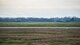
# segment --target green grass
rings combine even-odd
[[[80,27],[80,22],[30,22],[32,23],[24,22],[0,22],[0,27]]]
[[[32,41],[23,41],[17,40],[19,41],[12,40],[8,40],[6,41],[2,41],[4,42],[0,43],[2,45],[15,45],[13,44],[18,45],[22,44],[29,45],[36,45],[34,44],[43,45],[47,45],[45,44],[50,45],[71,45],[73,44],[62,42],[64,43],[59,44],[54,42],[50,43],[36,43]]]
[[[28,42],[5,42],[0,45],[15,45],[13,44],[18,45],[22,44],[27,45],[33,45],[37,44],[32,42],[26,41]],[[73,44],[67,43],[58,44],[56,43],[47,43],[47,44],[48,45],[71,45]],[[41,44],[39,43],[36,45],[46,45],[46,44],[42,43]]]
[[[0,44],[3,45],[8,45],[17,44],[15,45],[21,44],[32,45],[32,42],[28,41],[12,41],[8,40],[10,41],[4,41],[1,43]]]

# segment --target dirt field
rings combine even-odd
[[[80,28],[0,28],[0,45],[80,45]]]

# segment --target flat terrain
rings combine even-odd
[[[61,27],[57,28],[59,27],[46,27],[42,28],[40,27],[36,28],[38,27],[32,27],[34,28],[30,27],[25,28],[27,27],[20,27],[22,28],[18,27],[13,27],[15,28],[11,27],[12,28],[8,27],[3,27],[1,28],[0,26],[0,45],[80,45],[80,28],[78,27],[70,27],[72,28],[68,27],[63,27],[65,28]]]
[[[0,22],[0,27],[80,27],[80,22]]]

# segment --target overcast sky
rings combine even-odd
[[[0,0],[0,17],[48,17],[46,18],[51,17],[60,17],[69,16],[74,17],[72,16],[80,17],[80,0]]]

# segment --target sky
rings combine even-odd
[[[80,0],[0,0],[0,17],[44,17],[48,18],[53,17],[65,17],[65,16],[69,17],[70,15],[70,17],[77,16],[75,17],[80,17]]]

